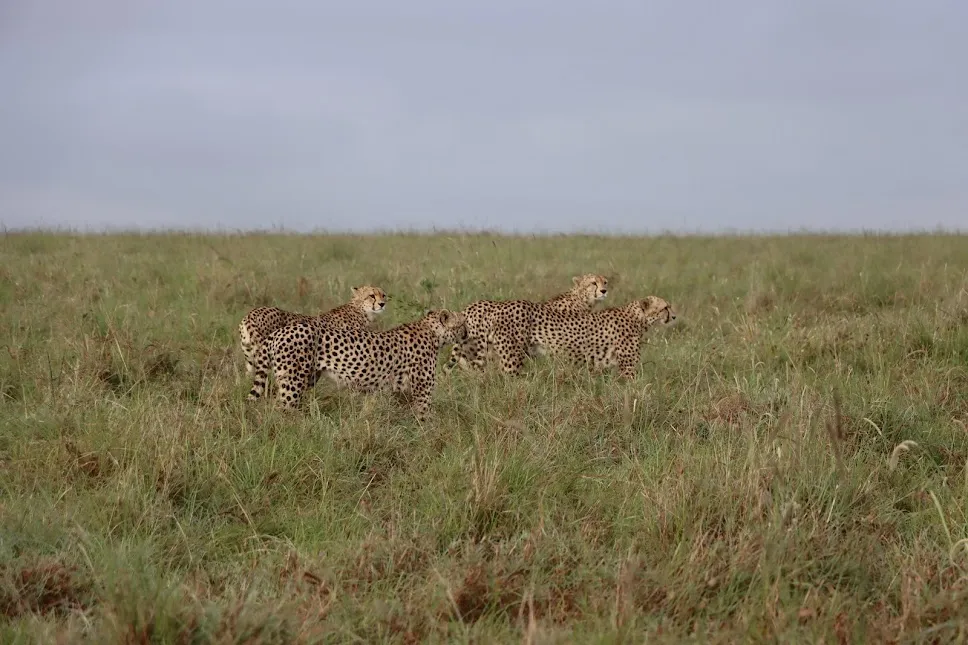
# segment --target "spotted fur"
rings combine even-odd
[[[358,328],[333,329],[313,320],[301,320],[276,330],[262,345],[256,357],[254,384],[248,398],[256,401],[264,393],[269,371],[274,373],[278,391],[278,400],[283,407],[292,408],[298,405],[303,393],[324,375],[339,384],[365,392],[388,389],[402,399],[409,398],[416,417],[423,420],[429,411],[434,387],[438,352],[444,344],[463,342],[466,337],[466,316],[461,312],[439,310],[430,312],[420,319],[382,332]]]
[[[242,351],[246,359],[246,371],[251,375],[254,371],[254,359],[261,343],[276,330],[297,321],[319,320],[322,324],[337,328],[366,328],[371,326],[376,316],[384,311],[387,300],[386,293],[380,288],[366,285],[353,288],[353,296],[349,302],[317,316],[294,313],[274,307],[261,307],[251,310],[242,320],[239,325],[239,333]]]
[[[464,344],[454,345],[447,366],[448,371],[459,365],[464,369],[482,369],[491,350],[498,355],[505,373],[518,374],[523,366],[523,357],[519,350],[530,336],[533,326],[546,315],[589,312],[596,302],[605,298],[608,290],[608,280],[604,275],[586,274],[573,277],[573,288],[542,303],[525,300],[497,301],[483,300],[472,303],[464,310],[467,315],[468,339]],[[506,332],[494,337],[493,331],[499,327]]]
[[[594,370],[605,370],[616,366],[621,377],[634,378],[639,364],[641,342],[646,332],[655,324],[670,324],[676,320],[676,315],[669,303],[654,295],[641,300],[632,301],[622,308],[610,308],[583,314],[560,313],[542,317],[534,326],[532,334],[523,345],[515,345],[514,350],[520,353],[562,355],[577,363],[585,364]],[[508,337],[515,338],[514,334],[499,328],[494,332],[499,343]]]

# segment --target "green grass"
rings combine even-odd
[[[125,643],[286,642],[771,642],[948,642],[968,638],[968,238],[962,236],[727,238],[659,238],[439,236],[84,236],[23,233],[0,238],[0,641]],[[369,282],[392,296],[381,326],[405,322],[431,307],[461,308],[479,297],[546,297],[569,288],[572,276],[588,271],[613,276],[609,305],[655,293],[675,304],[681,323],[652,333],[634,383],[542,358],[528,363],[524,376],[440,374],[431,421],[420,425],[388,395],[364,396],[320,383],[297,414],[243,401],[249,388],[235,328],[249,308],[268,303],[303,312],[320,312],[347,300],[352,286]]]

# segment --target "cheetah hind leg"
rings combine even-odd
[[[246,361],[246,373],[251,376],[255,371],[255,358],[261,348],[261,344],[254,341],[244,327],[244,322],[239,328],[240,343],[241,349]]]
[[[467,360],[469,368],[483,371],[485,367],[487,348],[484,338],[478,337],[470,337],[464,341],[463,347],[465,356]]]
[[[318,379],[317,373],[314,368],[312,359],[308,357],[299,357],[293,364],[276,368],[277,399],[278,404],[284,409],[295,409],[299,407],[303,393],[315,384]]]
[[[268,349],[264,343],[259,349],[254,358],[253,383],[247,398],[250,401],[256,401],[265,393],[271,361]]]
[[[463,355],[462,347],[456,344],[451,347],[448,360],[445,366],[445,371],[449,373],[457,367],[459,366],[464,367],[466,361]]]
[[[276,402],[283,410],[296,410],[300,405],[302,395],[307,388],[304,380],[300,379],[294,375],[286,375],[285,377],[277,379],[277,392]]]
[[[278,383],[276,379],[273,379],[271,383],[269,383],[267,371],[262,374],[263,387],[262,389],[268,398],[278,397]],[[255,381],[255,377],[257,370],[252,363],[247,362],[246,367],[247,371],[253,376],[253,381]],[[253,398],[251,395],[252,391],[250,390],[249,400],[254,400],[260,397],[258,395]]]
[[[527,343],[523,332],[507,327],[497,327],[492,331],[493,346],[501,362],[505,374],[515,375],[520,374],[524,364],[524,359],[528,352]]]
[[[279,384],[278,373],[269,387],[268,383],[271,370],[271,363],[272,359],[265,345],[258,345],[258,349],[252,358],[252,363],[253,384],[247,397],[248,401],[256,401],[268,392],[268,397],[278,397],[279,389]],[[250,366],[247,360],[247,368]]]
[[[252,375],[255,370],[254,359],[258,348],[254,346],[254,344],[250,342],[245,342],[244,340],[239,343],[245,360],[246,370],[247,375]]]
[[[253,375],[256,369],[255,362],[255,358],[260,348],[260,346],[250,343],[242,345],[243,352],[246,360],[246,371],[249,376]]]

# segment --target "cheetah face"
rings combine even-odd
[[[430,326],[440,339],[445,342],[455,344],[463,342],[467,338],[466,315],[462,312],[452,312],[445,309],[429,312],[426,317]]]
[[[590,304],[605,298],[608,291],[608,281],[605,276],[596,274],[587,274],[580,276],[575,276],[573,279],[574,286],[573,291],[580,294],[585,297],[586,301]]]
[[[353,297],[355,301],[359,303],[364,312],[371,317],[381,313],[385,310],[387,299],[386,293],[381,289],[377,287],[367,286],[353,287]]]
[[[630,303],[630,307],[640,319],[644,320],[648,326],[659,324],[665,325],[673,323],[676,319],[676,314],[669,303],[663,299],[656,296],[648,296],[643,300]]]

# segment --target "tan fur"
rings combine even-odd
[[[430,408],[439,349],[445,344],[462,342],[466,337],[466,317],[464,313],[439,310],[430,312],[420,319],[380,333],[361,328],[334,329],[315,321],[297,321],[272,333],[262,345],[256,357],[254,384],[248,398],[252,401],[262,397],[270,370],[275,373],[279,403],[288,409],[297,406],[304,391],[324,375],[341,385],[368,392],[387,388],[401,398],[410,398],[413,411],[417,419],[424,419]]]
[[[515,374],[523,367],[523,357],[517,348],[530,337],[533,326],[546,315],[590,312],[596,302],[606,297],[608,289],[608,280],[604,275],[586,274],[574,277],[572,289],[541,303],[525,300],[495,301],[485,300],[474,302],[466,308],[468,336],[467,342],[453,346],[447,369],[451,370],[458,365],[465,369],[482,369],[489,351],[493,350],[498,354],[505,372]],[[497,345],[488,341],[494,337],[493,332],[497,327],[507,332],[496,337]]]
[[[584,314],[560,313],[545,316],[536,322],[531,335],[522,346],[517,344],[514,351],[541,354],[562,355],[577,363],[586,364],[592,369],[601,370],[617,367],[620,375],[627,378],[634,378],[639,364],[641,342],[646,332],[656,324],[669,324],[675,321],[676,315],[669,303],[655,295],[641,300],[632,301],[622,308],[609,308]],[[493,333],[496,337],[494,342],[501,343],[503,338],[514,336],[512,332],[499,328]]]
[[[349,302],[317,316],[295,313],[273,307],[261,307],[251,310],[242,320],[239,325],[239,332],[241,347],[246,359],[246,371],[251,375],[254,370],[254,359],[263,341],[276,330],[294,322],[317,320],[322,324],[337,328],[367,328],[372,326],[375,317],[384,311],[387,300],[386,293],[380,288],[366,285],[353,288],[353,296]]]

